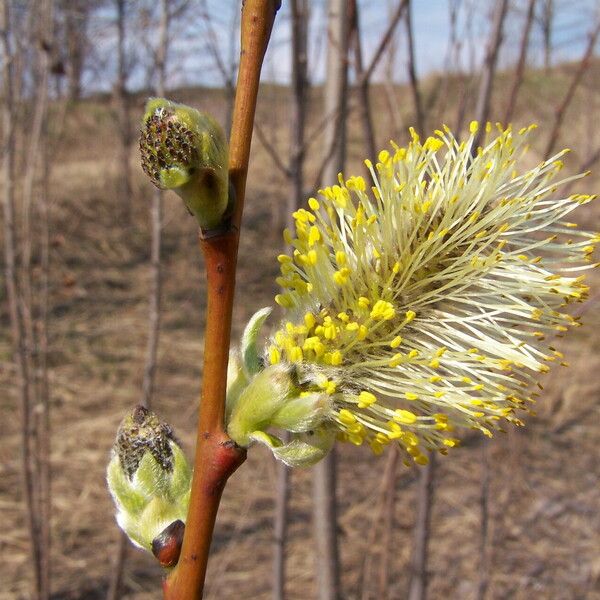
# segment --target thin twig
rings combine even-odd
[[[420,473],[417,511],[413,542],[413,550],[410,586],[407,600],[425,600],[427,596],[428,574],[428,553],[431,530],[431,520],[434,491],[436,456],[432,451],[429,455],[429,463],[423,467]]]
[[[17,279],[17,263],[18,245],[15,216],[15,145],[16,141],[15,120],[15,75],[11,34],[11,18],[9,0],[3,0],[0,15],[0,31],[3,59],[2,152],[3,209],[4,233],[4,266],[5,280],[15,361],[19,388],[21,415],[21,435],[23,492],[25,509],[31,547],[31,564],[35,589],[35,598],[41,598],[43,583],[41,557],[39,545],[38,526],[30,437],[31,425],[32,391],[26,345],[26,337]]]
[[[406,25],[407,37],[408,71],[410,87],[414,105],[415,113],[415,123],[417,131],[423,136],[425,133],[425,118],[419,85],[416,73],[416,64],[413,34],[411,7],[410,0],[408,0],[406,4],[405,21]]]
[[[376,149],[375,134],[370,101],[370,82],[369,78],[364,77],[364,73],[360,27],[359,9],[356,0],[350,1],[350,44],[354,51],[354,64],[356,75],[356,80],[360,83],[355,86],[358,98],[360,118],[362,126],[364,141],[366,146],[367,156],[370,160],[375,160],[377,151]]]
[[[147,408],[151,407],[153,397],[160,329],[161,289],[161,248],[162,226],[162,201],[163,191],[156,189],[153,193],[150,213],[151,219],[151,247],[150,252],[151,280],[151,288],[149,294],[149,307],[148,336],[142,386],[142,395],[140,403]],[[164,98],[166,91],[166,67],[169,38],[169,28],[171,17],[168,0],[161,0],[161,8],[159,28],[159,42],[156,50],[153,54],[157,76],[156,96]],[[122,532],[117,543],[117,548],[106,598],[110,600],[118,600],[121,596],[123,573],[128,553],[129,543],[126,535]]]
[[[258,122],[255,121],[254,130],[258,139],[271,158],[275,166],[283,175],[287,179],[291,178],[291,171],[289,167],[284,164],[281,158],[280,153],[267,138],[261,126]]]
[[[547,160],[551,155],[557,143],[560,131],[565,114],[574,96],[576,90],[585,72],[588,68],[591,61],[598,36],[600,33],[600,18],[589,36],[587,46],[572,79],[568,89],[562,101],[556,109],[555,112],[554,122],[543,157]]]
[[[519,90],[522,83],[526,62],[530,34],[534,19],[536,0],[529,0],[525,23],[521,40],[519,55],[512,86],[504,117],[504,122],[507,126],[513,115]]]
[[[500,47],[502,43],[503,27],[508,5],[508,0],[500,0],[496,3],[492,19],[492,26],[486,50],[486,54],[480,84],[475,111],[475,118],[480,124],[473,143],[473,149],[476,150],[483,138],[486,129],[485,125],[489,118],[491,105],[491,97],[497,62]]]
[[[400,454],[399,450],[397,446],[393,446],[390,450],[389,469],[385,483],[385,499],[383,507],[381,550],[378,593],[377,597],[386,600],[389,596],[389,591],[388,587],[390,578],[391,566],[391,558],[393,555],[393,536],[394,514],[396,503],[397,466]]]
[[[370,79],[380,60],[388,44],[394,35],[395,29],[401,18],[409,0],[400,0],[396,10],[391,16],[387,28],[382,37],[368,66],[364,71],[361,79],[371,80]]]
[[[346,0],[330,0],[328,4],[328,26],[327,75],[324,90],[324,98],[325,112],[335,111],[336,117],[325,129],[325,147],[333,149],[323,176],[326,183],[333,184],[344,167],[346,146],[346,117],[348,74],[348,6]],[[336,472],[336,453],[334,447],[329,454],[313,468],[313,507],[315,554],[315,564],[317,579],[317,597],[321,600],[338,600],[341,596],[339,572],[339,553],[337,531]]]
[[[287,205],[288,227],[293,225],[293,214],[304,202],[304,154],[306,114],[308,91],[308,58],[307,54],[308,36],[309,5],[308,0],[290,0],[292,39],[291,51],[292,73],[292,116],[289,167],[290,191]],[[276,464],[276,481],[274,527],[273,570],[273,600],[285,600],[285,583],[286,565],[285,556],[288,519],[288,507],[290,492],[290,469],[280,461]]]
[[[480,463],[481,467],[480,482],[480,514],[481,518],[480,527],[480,537],[479,552],[480,556],[479,577],[477,592],[477,600],[485,600],[489,586],[490,570],[489,543],[489,513],[490,491],[489,452],[489,444],[484,443],[481,447],[481,459]]]

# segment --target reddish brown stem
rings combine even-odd
[[[197,600],[202,598],[211,540],[222,491],[228,479],[245,460],[246,451],[235,444],[224,431],[224,414],[228,360],[239,236],[256,103],[261,67],[279,2],[275,0],[244,0],[241,28],[241,55],[231,134],[229,167],[230,179],[235,190],[235,208],[229,229],[223,232],[206,232],[200,244],[205,257],[207,280],[207,322],[205,336],[204,370],[193,479],[187,521],[179,563],[164,584],[164,596],[166,600]]]

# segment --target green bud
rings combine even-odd
[[[306,394],[296,385],[294,368],[287,365],[271,365],[256,375],[241,393],[232,411],[227,430],[231,438],[241,446],[247,447],[251,440],[251,435],[258,431],[265,431],[270,427],[277,427],[293,432],[304,432],[314,428],[326,418],[330,410],[330,402],[327,395],[318,393]]]
[[[162,189],[172,189],[182,198],[188,209],[196,218],[201,228],[207,230],[218,228],[223,222],[229,207],[228,150],[226,139],[221,127],[213,118],[190,107],[172,102],[162,98],[153,98],[147,102],[140,139],[141,166],[154,185]]]
[[[183,452],[173,435],[172,428],[144,407],[138,406],[122,421],[117,434],[112,456],[107,469],[107,483],[117,509],[116,519],[119,525],[134,544],[148,551],[153,551],[153,542],[176,521],[185,522],[189,500],[191,480],[191,470]]]
[[[276,458],[291,467],[309,467],[322,460],[331,449],[335,441],[335,433],[332,429],[325,426],[321,426],[305,433],[294,435],[288,443],[284,443],[276,437],[261,431],[254,432],[250,437],[251,440],[267,446]]]

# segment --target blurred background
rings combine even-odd
[[[136,139],[146,97],[161,94],[211,113],[228,129],[237,73],[240,2],[231,0],[1,0],[0,11],[2,176],[0,348],[0,600],[159,599],[161,570],[154,560],[124,543],[115,522],[103,475],[119,420],[134,404],[144,402],[173,424],[188,453],[192,455],[203,352],[204,283],[195,222],[174,194],[155,191],[140,169]],[[337,469],[327,474],[336,489],[337,516],[329,531],[337,543],[325,560],[315,561],[314,511],[312,470],[284,471],[259,447],[227,486],[216,529],[205,597],[209,599],[493,599],[600,599],[600,409],[599,275],[589,272],[590,300],[574,309],[586,325],[555,343],[570,364],[546,375],[536,415],[525,427],[487,441],[465,432],[463,445],[425,468],[406,468],[392,449],[375,458],[367,448],[337,447]],[[530,166],[568,146],[565,173],[592,170],[591,176],[567,186],[570,193],[597,191],[600,156],[600,62],[595,54],[600,27],[598,0],[283,0],[265,61],[250,166],[233,333],[236,340],[252,312],[273,303],[282,232],[292,211],[323,185],[335,183],[337,172],[363,174],[363,161],[394,141],[407,143],[409,125],[424,135],[445,123],[463,135],[471,119],[538,126],[523,165]],[[572,218],[587,229],[600,229],[600,209],[593,203],[578,210]],[[325,567],[336,576],[329,586],[318,584]]]

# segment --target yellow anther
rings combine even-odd
[[[440,364],[440,362],[438,358],[433,358],[428,364],[428,366],[435,369],[439,368]]]
[[[418,445],[419,441],[417,435],[410,431],[407,431],[402,434],[402,441],[409,447],[414,447]]]
[[[409,424],[407,425],[414,424],[417,420],[417,416],[410,411],[402,409],[398,409],[394,411],[394,420],[402,424]]]
[[[428,137],[423,145],[424,150],[430,150],[434,152],[438,150],[445,145],[444,144],[443,141],[437,138],[433,137]]]
[[[337,385],[334,381],[328,380],[319,385],[328,395],[332,395],[336,392]]]
[[[346,330],[351,331],[357,331],[359,328],[359,324],[356,322],[349,322],[346,326]]]
[[[332,323],[328,323],[323,326],[323,334],[326,340],[333,340],[336,338],[337,334],[337,330],[336,326]]]
[[[375,440],[379,442],[379,443],[383,445],[387,445],[391,441],[389,437],[385,434],[381,432],[378,432],[375,436]]]
[[[377,320],[390,320],[394,318],[395,314],[395,309],[391,303],[383,300],[378,300],[374,305],[371,311],[370,315],[372,319]]]
[[[337,250],[335,254],[336,261],[339,266],[343,266],[346,264],[347,260],[347,256],[345,252],[340,250]]]
[[[341,351],[340,350],[336,350],[331,353],[330,364],[333,366],[338,366],[342,364],[343,360],[343,356]]]
[[[358,305],[360,308],[367,309],[370,305],[370,300],[364,296],[360,296],[358,300]]]
[[[406,392],[404,395],[407,400],[414,401],[418,399],[419,398],[418,394],[411,392]]]
[[[415,348],[408,353],[407,357],[410,359],[416,358],[419,354],[419,353]]]
[[[401,336],[397,336],[389,343],[390,347],[394,349],[400,346],[402,342],[402,338]]]
[[[301,362],[303,359],[303,353],[302,349],[298,346],[293,346],[287,351],[290,362]]]
[[[346,266],[334,273],[333,278],[337,285],[341,286],[347,283],[349,276],[351,272]]]
[[[406,322],[411,322],[416,316],[416,312],[412,310],[408,310],[405,315],[405,318]]]
[[[475,134],[478,130],[479,129],[479,125],[478,121],[474,120],[470,122],[469,129],[471,134]]]
[[[358,408],[366,408],[370,406],[375,403],[377,399],[375,395],[367,391],[361,391],[358,397]]]
[[[310,208],[314,211],[318,211],[320,207],[320,205],[317,199],[313,198],[309,198],[308,203]]]
[[[306,326],[309,330],[313,328],[316,322],[315,316],[311,312],[307,312],[304,316],[304,322]]]
[[[293,302],[290,297],[286,294],[279,294],[275,296],[275,302],[281,306],[285,308],[290,308],[293,306]]]
[[[339,314],[338,312],[337,318],[344,323],[346,323],[348,322],[350,317],[349,316],[346,312],[340,312]]]
[[[313,225],[310,229],[308,238],[308,242],[309,246],[313,246],[316,243],[321,239],[321,234],[318,228],[319,227],[317,227]]]
[[[374,454],[374,455],[378,456],[382,454],[384,450],[384,448],[382,444],[376,440],[371,440],[369,443],[371,449]]]
[[[281,354],[279,349],[275,346],[270,346],[269,351],[269,362],[273,365],[279,363],[281,359]]]
[[[393,368],[398,366],[399,365],[403,362],[404,357],[402,353],[396,353],[391,359],[388,364],[389,366]]]
[[[357,338],[361,341],[365,339],[367,337],[368,333],[368,328],[364,325],[360,325],[357,332]]]
[[[429,382],[434,383],[436,383],[442,380],[441,376],[437,375],[436,375],[429,377]]]
[[[364,178],[360,176],[354,176],[349,178],[346,182],[346,187],[351,190],[362,191],[366,191],[366,184]]]
[[[356,418],[353,413],[346,409],[341,409],[339,412],[338,417],[341,423],[345,425],[351,425],[357,422]]]

